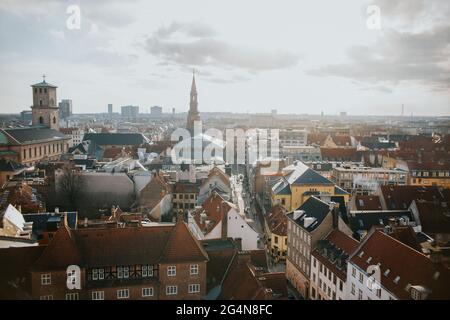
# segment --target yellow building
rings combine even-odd
[[[267,250],[273,260],[277,262],[281,260],[285,260],[287,252],[287,222],[286,209],[282,205],[278,204],[271,208],[269,212],[265,217],[266,245]]]
[[[348,203],[350,194],[336,185],[331,181],[327,179],[301,162],[300,162],[295,165],[289,166],[283,169],[284,175],[273,187],[271,192],[272,206],[279,204],[283,206],[289,211],[297,210],[306,200],[312,196],[315,196],[319,198],[327,198],[331,201]]]

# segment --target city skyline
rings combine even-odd
[[[0,5],[1,28],[0,39],[4,45],[1,55],[1,91],[3,106],[0,113],[18,113],[29,108],[32,83],[39,82],[41,74],[46,74],[48,82],[59,85],[58,101],[71,98],[75,113],[106,113],[108,103],[113,103],[116,109],[123,105],[139,105],[143,113],[149,106],[160,105],[166,113],[175,108],[177,112],[187,112],[189,107],[189,83],[195,67],[199,94],[199,108],[200,112],[269,113],[272,108],[283,114],[317,114],[336,115],[344,111],[351,115],[400,115],[404,104],[404,116],[449,116],[449,24],[445,19],[450,10],[450,5],[445,1],[379,1],[368,2],[352,1],[338,4],[327,1],[308,3],[287,2],[280,6],[272,2],[258,2],[258,15],[253,13],[256,4],[250,1],[238,6],[230,2],[212,5],[204,1],[155,5],[143,1],[79,2],[81,17],[80,29],[71,30],[65,25],[71,14],[66,12],[71,3],[48,0],[44,6],[32,1],[3,1]],[[366,24],[371,15],[366,10],[370,4],[380,7],[381,30],[371,30]]]

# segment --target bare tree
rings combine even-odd
[[[83,194],[84,186],[84,180],[82,174],[75,167],[70,165],[67,165],[62,168],[63,171],[59,179],[58,184],[58,190],[61,196],[67,201],[70,206],[75,207],[77,206],[79,201]]]

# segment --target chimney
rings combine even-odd
[[[235,238],[234,241],[236,246],[238,250],[238,251],[242,251],[242,238]]]
[[[330,202],[330,210],[332,214],[333,229],[338,230],[339,214],[340,214],[339,209],[339,203],[331,202]]]
[[[239,264],[243,263],[247,263],[251,261],[251,256],[249,251],[241,251],[239,252],[238,253],[238,260]]]
[[[221,204],[221,212],[222,224],[221,237],[223,240],[227,239],[228,229],[228,208],[229,208],[226,202],[224,200]]]

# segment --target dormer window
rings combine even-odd
[[[398,276],[392,281],[396,284],[398,284],[399,280],[400,280],[400,276]]]
[[[390,269],[388,269],[384,272],[384,276],[388,277],[387,276],[389,275],[390,271]]]
[[[367,263],[370,263],[372,259],[372,257],[370,257],[367,259]]]
[[[364,251],[361,251],[358,255],[358,257],[362,258],[363,254],[364,256]]]

